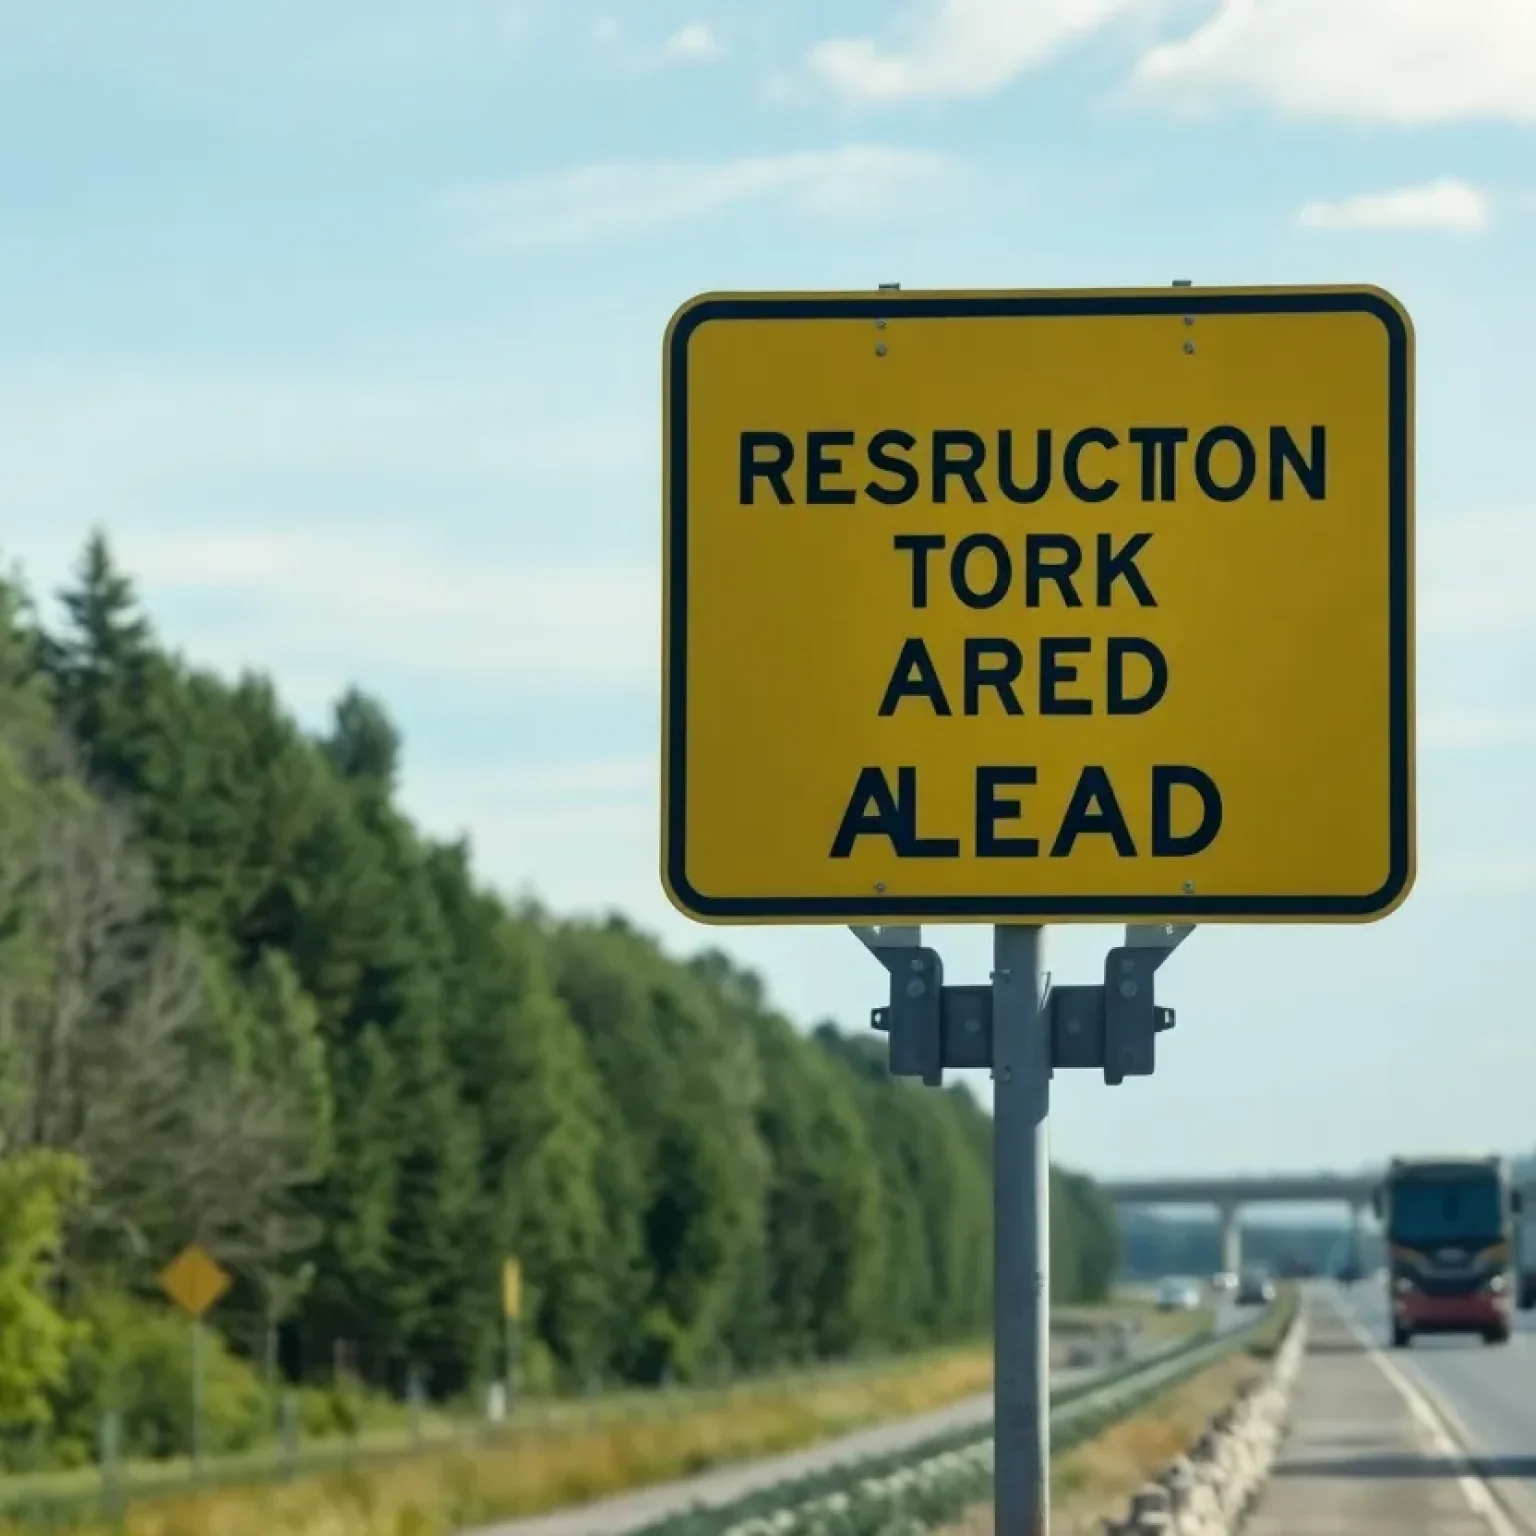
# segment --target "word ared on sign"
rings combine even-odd
[[[706,297],[682,308],[668,330],[663,880],[675,904],[702,921],[1364,920],[1385,915],[1408,894],[1414,871],[1412,668],[1412,331],[1398,304],[1374,288],[1052,294]]]

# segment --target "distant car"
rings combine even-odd
[[[1213,1275],[1210,1282],[1210,1288],[1214,1291],[1220,1293],[1235,1291],[1239,1282],[1237,1274],[1227,1271],[1221,1271]]]
[[[1195,1311],[1201,1306],[1201,1300],[1198,1287],[1188,1280],[1178,1279],[1168,1279],[1161,1284],[1157,1292],[1156,1305],[1160,1311]]]
[[[1265,1305],[1273,1301],[1276,1295],[1274,1282],[1263,1271],[1248,1271],[1243,1274],[1239,1282],[1236,1299],[1239,1305]]]

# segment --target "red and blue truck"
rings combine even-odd
[[[1393,1346],[1403,1348],[1419,1334],[1472,1333],[1492,1344],[1508,1342],[1518,1281],[1515,1245],[1523,1201],[1508,1162],[1497,1156],[1394,1158],[1375,1197],[1376,1213],[1384,1226]]]

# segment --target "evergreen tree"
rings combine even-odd
[[[456,1394],[502,1366],[499,1269],[516,1256],[525,1275],[524,1362],[536,1383],[664,1379],[976,1335],[991,1323],[991,1122],[970,1094],[891,1080],[881,1039],[822,1025],[808,1038],[775,1012],[761,979],[714,950],[680,963],[622,918],[566,923],[530,902],[513,909],[473,878],[469,846],[429,843],[396,804],[402,738],[377,699],[350,688],[321,740],[306,737],[262,674],[222,679],[165,652],[99,532],[85,546],[55,632],[39,623],[20,580],[0,581],[0,1186],[26,1188],[20,1156],[72,1157],[89,1172],[63,1234],[58,1296],[90,1312],[94,1339],[141,1326],[155,1271],[189,1238],[209,1244],[238,1281],[213,1321],[238,1351],[302,1381],[326,1381],[338,1364],[397,1391],[413,1367],[437,1394]],[[1118,1263],[1114,1212],[1089,1179],[1053,1172],[1053,1298],[1102,1297]],[[104,1366],[76,1357],[54,1407],[69,1423],[86,1422]],[[20,1343],[46,1353],[49,1318],[32,1310],[43,1332],[0,1329],[0,1384],[29,1381]]]
[[[622,1347],[632,1289],[641,1271],[640,1235],[626,1163],[609,1135],[617,1121],[581,1036],[554,991],[537,931],[510,918],[496,898],[473,888],[466,847],[436,848],[431,863],[434,884],[453,942],[448,997],[454,1055],[463,1099],[476,1116],[481,1157],[480,1267],[475,1295],[464,1303],[481,1319],[482,1336],[495,1341],[499,1331],[499,1281],[490,1267],[515,1256],[523,1268],[530,1317],[562,1373],[579,1382],[603,1370]]]
[[[351,781],[373,783],[386,796],[395,789],[400,752],[400,736],[381,704],[358,689],[349,689],[336,704],[334,729],[324,744],[327,756],[342,777]]]
[[[117,567],[104,531],[93,531],[76,567],[75,584],[59,593],[67,624],[62,635],[45,635],[41,655],[51,675],[62,719],[81,748],[90,777],[109,791],[132,792],[142,787],[143,772],[164,722],[163,713],[169,666],[157,649],[131,581]]]

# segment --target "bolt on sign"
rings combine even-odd
[[[1364,921],[1385,916],[1414,882],[1413,333],[1406,311],[1380,289],[1332,288],[700,296],[675,315],[665,338],[663,883],[681,911],[705,922]]]
[[[160,1287],[181,1309],[195,1318],[201,1318],[227,1293],[233,1282],[232,1278],[201,1245],[190,1244],[158,1276]]]

